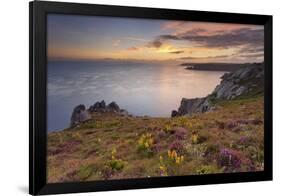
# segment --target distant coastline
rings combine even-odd
[[[194,70],[211,71],[234,71],[241,68],[245,67],[253,63],[243,63],[245,64],[237,63],[183,63],[179,65],[181,66],[185,66],[187,68],[185,69]]]

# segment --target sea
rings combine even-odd
[[[208,71],[188,70],[176,63],[147,62],[131,61],[104,60],[80,61],[52,60],[47,63],[47,128],[48,132],[61,130],[67,128],[70,123],[70,117],[75,106],[82,104],[88,107],[99,101],[104,100],[107,104],[114,101],[118,104],[120,108],[125,109],[131,114],[138,116],[165,117],[170,117],[172,110],[178,109],[182,98],[190,98],[203,97],[211,93],[220,82],[222,75],[226,72],[218,71]]]

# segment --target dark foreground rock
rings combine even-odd
[[[112,102],[109,104],[107,106],[104,100],[100,101],[102,102],[97,102],[93,105],[88,108],[89,112],[96,112],[100,113],[107,112],[113,112],[117,113],[121,112],[121,110],[117,103],[116,102]],[[122,108],[122,112],[124,113],[124,111]]]
[[[83,122],[87,121],[87,120],[91,119],[91,115],[90,114],[84,105],[81,104],[81,105],[76,106],[73,110],[71,117],[71,121],[70,125],[71,127],[75,126],[80,123]]]
[[[188,114],[197,113],[202,113],[207,111],[210,110],[211,106],[211,105],[207,97],[203,98],[199,98],[189,99],[184,98],[182,99],[180,107],[179,107],[177,115],[180,116]]]
[[[105,112],[106,108],[106,104],[104,100],[100,101],[102,102],[96,102],[94,105],[90,106],[88,110],[91,112]]]
[[[107,107],[108,110],[111,111],[115,112],[119,112],[120,110],[119,106],[114,102],[111,102]]]
[[[239,97],[246,96],[253,96],[258,94],[262,94],[264,91],[264,63],[254,63],[242,68],[235,71],[224,74],[221,78],[222,79],[220,83],[214,90],[211,94],[205,97],[201,98],[196,98],[190,99],[182,98],[180,106],[177,111],[173,109],[171,116],[173,117],[186,115],[194,113],[203,113],[209,111],[216,106],[212,103],[222,100],[231,100]]]
[[[176,117],[178,115],[178,111],[174,110],[173,110],[171,114],[171,117]]]
[[[71,117],[71,121],[70,126],[73,127],[74,127],[90,119],[92,119],[92,115],[90,114],[94,114],[111,113],[116,115],[125,116],[131,116],[127,110],[121,109],[120,108],[116,102],[111,102],[110,104],[106,105],[106,102],[103,100],[99,102],[97,102],[91,106],[90,106],[87,110],[85,106],[81,104],[75,107],[73,110]]]

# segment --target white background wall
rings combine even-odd
[[[1,6],[0,15],[0,119],[0,196],[13,195],[27,195],[28,187],[28,20],[28,0],[4,0],[0,2]],[[185,187],[154,189],[107,192],[79,194],[82,195],[90,195],[105,196],[113,195],[117,196],[144,195],[199,195],[205,195],[212,196],[225,195],[229,196],[236,195],[277,195],[281,190],[281,157],[280,153],[281,145],[280,121],[281,111],[281,57],[281,12],[278,0],[167,0],[115,0],[72,0],[76,2],[81,2],[103,4],[113,4],[133,6],[154,7],[197,10],[247,13],[260,14],[270,14],[274,16],[274,100],[274,182],[268,182],[242,183],[222,185],[213,185]]]

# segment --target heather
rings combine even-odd
[[[76,126],[61,131],[48,133],[47,160],[48,183],[61,182],[84,181],[118,179],[143,178],[161,176],[194,175],[203,175],[216,173],[258,171],[263,170],[264,151],[263,108],[263,95],[217,102],[216,108],[207,112],[182,116],[177,116],[172,118],[140,117],[127,115],[123,116],[109,111],[99,114],[94,112],[89,120]]]

